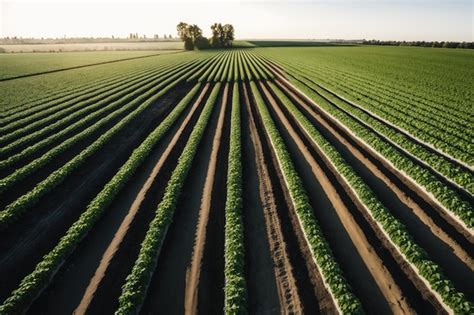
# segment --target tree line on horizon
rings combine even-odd
[[[181,21],[177,26],[177,31],[180,38],[184,43],[185,50],[192,50],[196,49],[200,50],[214,48],[231,48],[234,38],[234,28],[231,24],[227,24],[215,23],[211,25],[212,37],[209,39],[203,36],[202,35],[202,30],[195,24],[188,24]]]
[[[370,45],[393,46],[413,46],[426,47],[449,48],[461,48],[474,49],[474,42],[458,42],[440,41],[442,42],[434,41],[392,41],[370,40],[364,40],[361,44]]]

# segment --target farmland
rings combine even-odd
[[[119,53],[116,57],[93,53],[78,53],[61,65],[46,53],[39,64],[18,58],[1,71],[0,95],[0,314],[111,314],[192,313],[213,314],[277,313],[344,314],[463,314],[474,313],[474,118],[473,114],[474,58],[472,51],[402,47],[338,46],[319,47],[256,47],[172,53]]]

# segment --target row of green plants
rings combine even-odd
[[[129,102],[151,87],[173,74],[166,71],[166,73],[151,73],[148,77],[140,78],[130,86],[120,87],[112,94],[105,98],[101,95],[94,97],[88,101],[79,103],[76,109],[74,105],[72,110],[65,113],[61,111],[49,116],[44,119],[34,122],[24,128],[19,129],[5,137],[13,141],[0,149],[0,156],[3,158],[7,157],[11,152],[28,144],[41,139],[45,139],[52,134],[60,132],[64,130],[65,126],[72,126],[76,120],[91,117],[101,117],[95,114],[100,113],[107,114]],[[81,126],[86,126],[84,122]]]
[[[472,146],[469,141],[464,145],[462,140],[445,133],[440,130],[424,125],[420,122],[416,121],[412,125],[408,125],[405,115],[398,113],[398,106],[393,112],[396,118],[392,118],[398,126],[403,124],[405,129],[419,139],[431,144],[443,152],[469,165],[473,165],[474,161],[472,150]],[[318,71],[310,70],[316,67],[316,62],[310,63],[306,60],[300,58],[295,66],[302,71],[315,71],[308,76],[320,79],[323,77],[327,80],[332,80],[331,86],[339,91],[350,83],[347,79],[342,78],[336,79],[333,78],[334,69],[328,70],[328,74],[324,76]],[[356,84],[352,88],[354,92],[350,91],[345,93],[348,98],[364,104],[364,106],[369,106],[370,101],[367,97],[369,93],[360,91],[360,86]],[[450,102],[445,103],[440,103],[441,108],[446,112],[451,110],[459,112],[467,108],[452,107]],[[370,105],[377,110],[389,110],[389,103],[393,102],[392,98],[388,98],[383,106]],[[378,84],[382,81],[387,82],[387,77],[382,77],[371,84],[375,90],[379,90]],[[294,58],[290,60],[287,55],[285,58],[279,57],[284,60],[287,64],[295,64]],[[404,82],[401,81],[394,85],[400,91],[404,90],[401,86]],[[368,73],[364,75],[368,77],[375,77],[376,71]],[[418,107],[416,102],[410,102],[413,108]],[[380,95],[376,94],[373,98],[380,101]],[[397,77],[405,74],[396,72]],[[459,132],[462,133],[464,128],[458,128]],[[469,117],[470,113],[465,113],[464,116]],[[441,129],[443,124],[439,123]]]
[[[137,76],[131,80],[124,80],[123,84],[118,84],[113,89],[100,88],[98,93],[91,93],[90,97],[84,97],[84,100],[78,102],[74,101],[59,105],[26,117],[6,126],[3,134],[0,138],[0,143],[12,142],[41,128],[64,121],[67,124],[69,116],[78,117],[82,114],[86,114],[93,111],[98,107],[98,102],[102,106],[108,103],[125,96],[132,91],[150,82],[156,76],[161,76],[160,70],[154,70]]]
[[[224,289],[225,297],[225,301],[224,305],[226,314],[243,314],[247,313],[247,291],[245,273],[244,225],[242,215],[242,164],[241,160],[242,156],[241,139],[241,111],[239,87],[237,82],[234,82],[232,96],[231,124],[230,129],[230,146],[228,160],[227,183],[227,196],[225,208],[225,253],[224,251],[225,265],[224,269],[225,283]]]
[[[291,73],[292,76],[310,86],[323,97],[331,101],[334,105],[334,107],[346,112],[350,115],[354,116],[361,121],[361,123],[366,124],[407,152],[420,160],[449,181],[461,188],[467,190],[470,194],[474,194],[474,174],[464,169],[446,158],[442,155],[436,154],[417,143],[411,140],[397,130],[375,119],[362,110],[354,107],[320,87],[317,83],[299,74],[297,70],[293,70]]]
[[[346,91],[349,97],[359,97],[355,94],[351,95],[353,93],[358,93],[361,97],[363,101],[366,97],[368,101],[374,101],[378,109],[383,110],[389,110],[389,112],[398,111],[407,117],[406,121],[415,122],[424,122],[449,133],[453,133],[460,137],[465,135],[458,129],[460,125],[466,127],[468,126],[465,117],[459,117],[459,111],[455,112],[456,116],[452,115],[453,110],[448,108],[442,109],[414,102],[396,91],[392,91],[376,86],[371,82],[356,77],[352,74],[340,74],[336,71],[315,65],[314,67],[304,69],[312,76],[326,82],[328,86]],[[304,65],[300,62],[292,62],[293,66],[300,67]],[[384,101],[383,105],[375,101],[379,100]]]
[[[17,220],[36,203],[39,202],[40,198],[64,181],[66,177],[86,161],[86,159],[102,147],[116,134],[125,127],[142,112],[180,82],[185,79],[188,74],[192,73],[192,69],[183,69],[158,85],[148,92],[135,99],[129,106],[141,104],[125,117],[72,159],[49,175],[46,179],[37,184],[34,188],[8,205],[4,210],[0,212],[0,231],[6,228],[13,222]],[[25,178],[41,166],[53,159],[59,149],[64,150],[69,146],[67,141],[71,141],[71,138],[45,155],[22,168],[16,171],[11,175],[0,181],[0,192],[4,192],[14,184]],[[84,132],[88,134],[92,129],[87,128]],[[123,112],[126,108],[120,110]]]
[[[400,128],[414,137],[433,146],[452,157],[460,160],[471,165],[474,165],[474,152],[471,148],[470,139],[464,138],[465,130],[453,127],[449,128],[446,121],[439,122],[434,126],[435,123],[428,123],[419,118],[407,114],[412,108],[405,110],[400,106],[391,107],[389,104],[395,101],[390,98],[384,98],[380,95],[371,98],[365,90],[359,86],[356,88],[346,88],[341,84],[339,80],[331,80],[334,87],[342,94],[353,99],[359,100],[358,102],[364,104],[363,108],[392,123],[394,123]],[[426,112],[418,115],[424,116]]]
[[[189,82],[197,78],[199,82],[222,82],[226,81],[229,82],[241,80],[259,80],[272,78],[273,76],[264,63],[260,61],[258,56],[247,50],[233,50],[229,51],[219,53],[211,66],[205,69],[201,69],[200,73],[194,76],[189,78]]]
[[[141,68],[140,70],[126,71],[120,74],[111,75],[110,78],[105,78],[99,82],[94,81],[90,83],[86,82],[82,82],[78,79],[79,83],[83,83],[80,88],[77,87],[71,88],[67,86],[58,89],[50,94],[46,97],[37,99],[33,102],[25,103],[21,103],[10,110],[4,114],[0,120],[0,126],[4,126],[10,123],[31,115],[35,114],[40,111],[65,103],[77,98],[78,99],[83,96],[95,91],[99,87],[113,86],[118,82],[122,81],[126,77],[130,77],[135,76],[143,72]]]
[[[10,154],[7,158],[0,161],[0,170],[27,157],[31,154],[44,147],[50,145],[68,134],[74,132],[79,132],[78,134],[69,136],[70,144],[77,143],[77,140],[83,139],[83,136],[79,136],[80,132],[79,131],[87,127],[97,129],[99,125],[103,122],[109,121],[121,113],[123,109],[128,108],[127,101],[131,101],[134,97],[138,97],[143,92],[164,80],[174,74],[150,78],[145,86],[138,88],[137,90],[131,89],[131,93],[120,99],[104,104],[100,101],[95,111],[76,121],[70,124],[64,123],[61,130],[56,131],[57,124],[53,124],[35,132],[6,146],[0,150],[0,156],[8,155],[13,150],[18,149],[18,146],[37,141],[14,155]],[[76,141],[70,140],[75,137]],[[119,110],[116,114],[112,112]],[[76,114],[71,115],[75,116]]]
[[[341,49],[329,48],[325,51],[294,49],[282,50],[274,49],[272,53],[276,56],[284,56],[289,60],[292,56],[306,63],[306,67],[313,67],[314,64],[323,65],[335,70],[343,70],[370,79],[376,87],[382,82],[385,86],[389,86],[424,103],[444,109],[458,111],[465,114],[469,114],[473,80],[471,71],[473,62],[469,55],[462,55],[455,51],[450,52],[439,50],[413,50],[407,47],[401,47],[396,49],[377,47],[362,47],[356,51],[348,47]]]
[[[384,232],[403,255],[408,262],[416,267],[418,275],[427,280],[433,290],[441,296],[444,303],[450,307],[455,313],[460,313],[467,314],[474,311],[473,305],[467,300],[463,293],[457,291],[452,282],[444,276],[440,267],[429,258],[427,254],[413,239],[404,225],[391,214],[389,210],[378,200],[376,196],[367,185],[344,159],[340,154],[317,130],[305,116],[278,87],[269,82],[270,87],[291,114],[306,133],[323,153],[327,156],[338,173],[344,178],[360,200],[370,212],[370,216],[381,226]]]
[[[198,146],[202,138],[220,91],[221,84],[217,83],[214,87],[188,140],[178,160],[178,164],[173,171],[170,179],[166,186],[164,195],[156,210],[156,215],[150,224],[144,240],[141,244],[139,255],[132,269],[131,273],[127,276],[125,284],[122,287],[122,293],[119,299],[119,307],[116,311],[116,314],[135,314],[139,312],[145,298],[152,277],[155,270],[160,250],[170,224],[184,184],[197,151]]]
[[[48,93],[37,95],[31,93],[27,94],[20,100],[12,104],[0,114],[0,124],[3,124],[3,120],[8,120],[12,116],[27,111],[34,111],[34,107],[42,107],[52,103],[58,104],[69,100],[71,96],[77,93],[87,93],[92,91],[102,83],[107,83],[112,84],[123,77],[123,75],[136,73],[150,67],[144,67],[139,69],[128,67],[118,67],[118,64],[112,64],[107,68],[111,70],[109,71],[100,72],[98,76],[94,76],[94,80],[87,76],[78,76],[76,83],[72,85],[68,84],[64,84],[61,80],[49,82],[44,86],[48,89]]]
[[[372,131],[344,112],[338,110],[331,104],[311,89],[297,80],[290,79],[291,82],[328,112],[335,117],[351,130],[358,137],[362,139],[394,165],[398,169],[406,174],[422,187],[432,194],[437,201],[449,212],[460,219],[470,229],[474,228],[474,210],[470,204],[464,201],[451,189],[439,180],[428,170],[420,166],[405,155],[394,148],[394,146],[382,140]],[[304,83],[306,83],[304,78],[299,78]]]
[[[285,146],[285,144],[275,124],[255,83],[250,82],[252,92],[265,130],[270,139],[271,145],[277,157],[278,162],[294,205],[295,211],[307,240],[314,259],[322,277],[339,311],[345,314],[360,314],[364,313],[360,302],[352,292],[351,288],[344,277],[342,271],[337,263],[318,223],[314,215],[314,211],[311,206],[307,195],[304,189],[300,178],[296,171],[290,156]]]
[[[202,73],[199,78],[197,76],[198,82],[206,82],[208,77],[214,72],[214,70],[218,68],[219,64],[221,64],[224,59],[226,56],[226,54],[224,53],[220,53],[210,66],[204,71]],[[195,79],[191,77],[189,80]]]
[[[381,87],[377,88],[370,82],[353,76],[349,74],[340,74],[332,72],[334,79],[344,80],[344,83],[350,83],[360,88],[367,93],[367,97],[373,99],[380,96],[384,99],[390,99],[392,102],[385,104],[391,108],[393,108],[396,104],[396,108],[400,108],[406,115],[418,120],[434,125],[449,132],[453,132],[461,137],[465,135],[457,130],[450,130],[459,127],[468,127],[470,122],[458,111],[454,111],[451,109],[443,109],[423,104],[418,104],[411,99],[394,91]],[[317,71],[325,76],[330,77],[331,71],[319,69]],[[469,134],[474,135],[474,131],[467,130]],[[315,73],[316,69],[308,69]],[[346,88],[353,90],[350,85]]]
[[[409,90],[398,85],[394,85],[388,80],[383,80],[383,77],[369,76],[367,74],[360,71],[356,73],[347,71],[347,69],[332,69],[335,73],[348,74],[351,76],[370,84],[374,85],[385,91],[392,94],[396,94],[400,96],[417,107],[422,107],[428,109],[437,109],[441,114],[446,113],[460,119],[467,117],[462,117],[470,112],[467,108],[460,106],[451,106],[451,104],[454,99],[448,97],[445,101],[441,101],[441,99],[433,99],[433,97],[437,91],[429,91],[430,93],[419,93],[427,91],[418,90]],[[405,82],[400,81],[403,85]]]
[[[203,74],[207,72],[208,73],[213,70],[210,70],[217,61],[224,55],[221,51],[220,53],[216,53],[211,56],[212,57],[207,58],[205,62],[201,67],[199,70],[198,70],[192,75],[187,78],[187,82],[192,82],[198,80],[200,83],[203,80],[199,81],[199,80]]]
[[[152,150],[174,124],[200,89],[201,87],[198,83],[176,106],[165,119],[161,122],[133,152],[128,159],[111,179],[89,204],[76,222],[72,225],[54,248],[46,255],[42,259],[37,265],[34,271],[23,279],[17,289],[12,292],[11,296],[6,299],[0,307],[0,314],[15,314],[25,312],[34,299],[50,284],[55,274],[66,260],[94,226],[97,221],[101,218],[112,202],[122,190],[141,164],[146,160]]]

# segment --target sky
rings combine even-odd
[[[124,37],[131,33],[148,36],[170,34],[176,35],[176,25],[181,21],[199,25],[206,36],[210,35],[210,25],[217,22],[234,24],[237,39],[374,39],[387,40],[474,41],[474,0],[326,0],[320,1],[298,0],[294,1],[288,0],[218,0],[197,1],[181,0],[82,0],[0,0],[0,37],[12,36],[25,37],[109,37],[113,35],[117,37]]]

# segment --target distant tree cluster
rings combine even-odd
[[[432,42],[428,41],[391,41],[369,40],[364,40],[361,44],[371,45],[375,45],[398,46],[414,46],[427,47],[450,48],[461,48],[474,49],[474,42],[448,42],[442,41],[440,42],[436,41]]]
[[[234,27],[229,24],[222,25],[221,23],[214,23],[211,27],[212,33],[212,37],[209,39],[203,36],[202,35],[202,30],[195,24],[190,25],[181,21],[177,26],[178,35],[183,42],[186,50],[192,50],[197,49],[199,50],[213,48],[225,48],[232,47],[232,43],[234,39]]]

